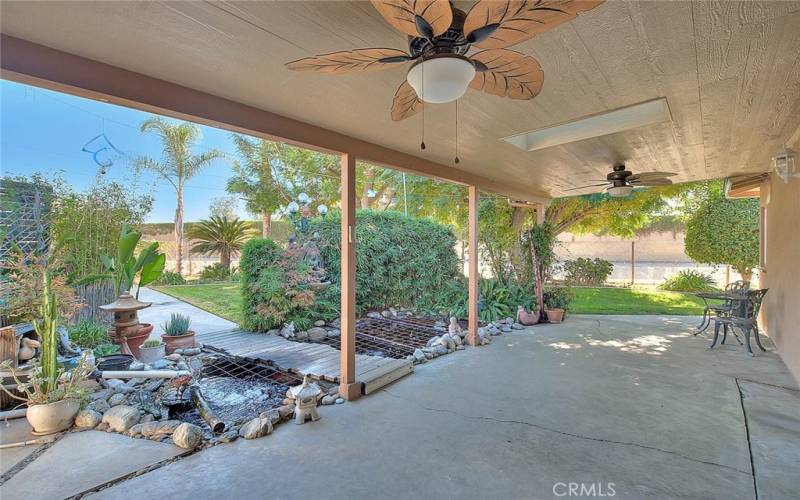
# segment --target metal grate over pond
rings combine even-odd
[[[411,354],[418,348],[424,348],[430,339],[445,332],[434,329],[432,321],[430,325],[424,324],[419,324],[405,320],[384,318],[380,319],[367,317],[358,320],[356,324],[356,353],[398,359],[402,359]],[[341,343],[339,337],[322,339],[321,343],[340,349]]]
[[[265,363],[239,359],[227,356],[211,356],[204,359],[201,374],[196,382],[209,407],[219,419],[237,425],[256,417],[262,412],[281,406],[287,390],[292,386],[299,385],[303,381],[295,375],[278,369]],[[181,420],[204,426],[204,420],[185,395],[179,404],[172,405],[175,416]]]

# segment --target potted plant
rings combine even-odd
[[[75,367],[68,371],[57,365],[57,348],[59,340],[57,333],[58,303],[52,285],[51,273],[45,268],[43,274],[43,299],[40,309],[40,318],[34,319],[33,324],[41,344],[41,357],[34,361],[27,383],[20,380],[16,371],[7,361],[1,365],[4,369],[9,369],[17,385],[16,389],[22,396],[10,392],[4,386],[0,386],[7,395],[19,400],[26,401],[28,405],[26,416],[36,435],[50,434],[71,427],[85,394],[85,390],[81,385],[95,369],[89,359],[89,353],[85,352]]]
[[[165,345],[161,340],[151,339],[144,342],[140,349],[140,353],[139,360],[144,363],[150,364],[161,359],[165,356]]]
[[[162,337],[166,345],[166,353],[171,355],[176,349],[185,348],[190,348],[195,346],[195,332],[190,330],[189,331],[190,321],[189,317],[178,313],[173,313],[170,318],[163,326],[164,333]]]
[[[545,312],[550,323],[561,323],[568,308],[570,303],[573,299],[573,292],[567,287],[562,286],[550,288],[544,291]]]

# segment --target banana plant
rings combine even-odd
[[[138,298],[140,288],[156,281],[164,271],[166,256],[159,251],[159,245],[156,241],[146,247],[136,256],[134,252],[141,238],[141,233],[132,230],[124,223],[121,228],[120,235],[118,242],[116,256],[112,257],[105,255],[101,256],[102,263],[108,272],[107,276],[113,279],[117,297],[123,292],[131,289],[135,280],[139,275],[136,297]]]

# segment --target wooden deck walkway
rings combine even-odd
[[[283,369],[302,375],[308,375],[332,382],[339,383],[340,351],[326,344],[294,342],[278,336],[246,332],[239,330],[222,331],[198,334],[197,340],[205,345],[222,350],[232,355],[247,359],[270,360]],[[367,394],[408,374],[413,371],[413,363],[407,360],[356,354],[356,381],[363,383],[363,393]]]

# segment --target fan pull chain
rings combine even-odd
[[[422,94],[421,100],[422,108],[422,138],[420,146],[421,150],[426,150],[426,145],[424,140],[425,134],[425,120],[424,89],[424,84],[425,80],[424,73],[424,55],[422,58],[422,65],[421,69],[422,77],[422,82],[421,86]]]
[[[457,164],[461,162],[458,155],[458,145],[459,147],[458,138],[459,127],[458,118],[458,99],[455,102],[455,154],[454,163]]]

